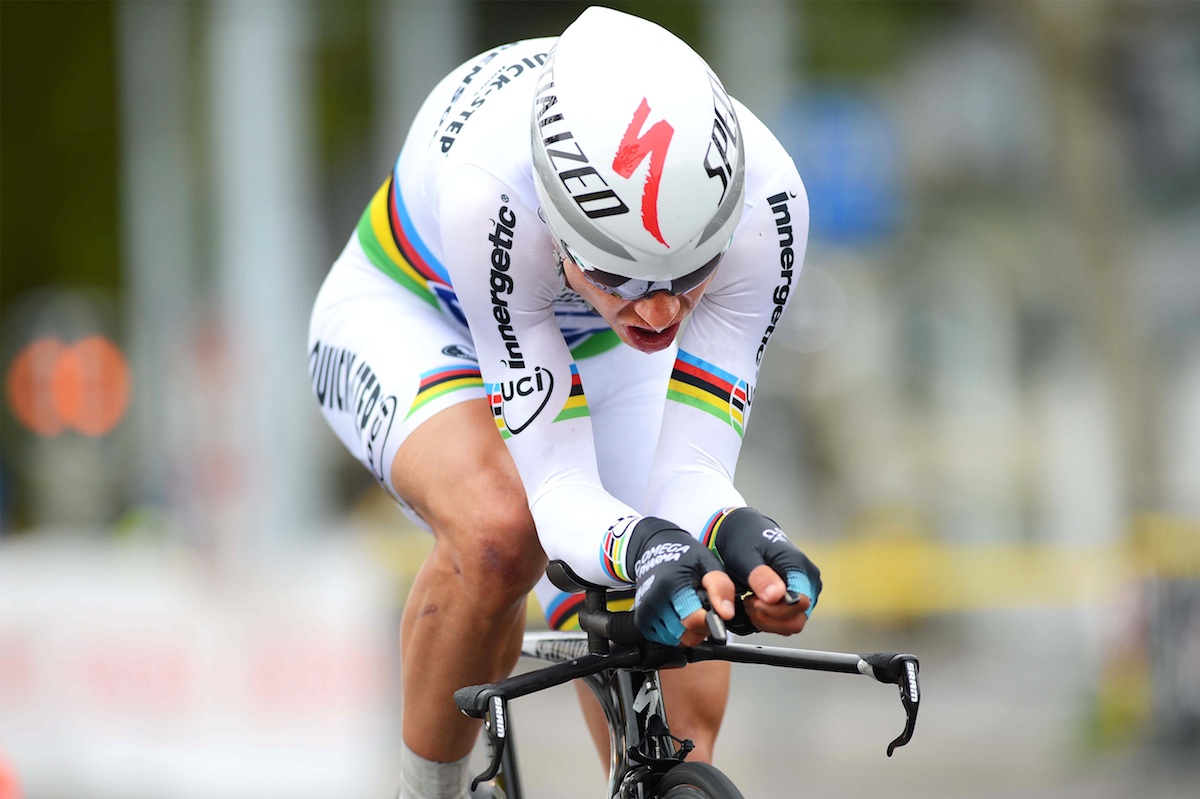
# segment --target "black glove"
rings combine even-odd
[[[805,594],[811,601],[805,615],[811,615],[822,587],[819,569],[797,548],[791,543],[775,522],[752,508],[735,509],[725,514],[707,535],[706,543],[721,559],[739,592],[743,594],[749,591],[749,573],[760,565],[767,564],[784,579],[788,591],[793,594]],[[739,602],[733,620],[727,623],[727,628],[739,635],[757,631],[745,611],[743,603]]]
[[[685,630],[682,619],[703,607],[697,591],[705,574],[710,571],[724,571],[716,556],[685,531],[661,519],[646,516],[635,527],[630,538],[630,551],[635,553],[633,569],[637,588],[634,606],[634,620],[638,629],[647,639],[670,646],[678,645]]]

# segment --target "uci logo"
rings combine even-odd
[[[531,375],[502,382],[498,386],[502,404],[502,413],[506,429],[513,435],[519,434],[533,422],[546,406],[553,394],[554,380],[553,374],[548,370],[538,366]]]

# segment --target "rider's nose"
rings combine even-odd
[[[660,332],[671,325],[675,320],[679,312],[681,303],[680,298],[665,291],[658,291],[646,297],[641,298],[635,302],[634,310],[645,323],[646,327],[656,332]]]

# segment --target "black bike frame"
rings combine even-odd
[[[664,647],[656,644],[614,645],[615,628],[631,629],[629,616],[606,611],[604,589],[591,587],[579,623],[590,632],[538,632],[525,634],[522,654],[554,663],[550,666],[490,684],[464,687],[455,693],[456,704],[466,715],[483,719],[492,751],[491,766],[472,783],[472,789],[482,782],[497,777],[507,799],[522,799],[507,701],[582,678],[599,700],[609,726],[611,756],[608,797],[643,796],[636,787],[682,761],[692,745],[669,734],[658,675],[660,669],[681,667],[690,662],[713,660],[862,675],[898,686],[906,717],[905,729],[887,748],[888,757],[912,738],[920,702],[919,659],[909,654],[883,653],[863,655],[708,641],[691,648]]]

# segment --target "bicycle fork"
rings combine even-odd
[[[597,698],[607,718],[610,741],[609,796],[613,799],[648,799],[647,786],[655,781],[652,777],[659,775],[683,761],[694,747],[690,740],[682,740],[672,735],[668,726],[658,670],[621,670],[585,678],[585,682]]]
[[[614,669],[583,676],[584,682],[596,697],[606,717],[610,740],[610,756],[608,796],[612,799],[649,799],[648,784],[653,784],[656,777],[683,761],[694,746],[690,740],[682,740],[672,735],[668,727],[658,669]],[[493,780],[498,799],[522,799],[515,756],[512,719],[508,709],[508,700],[528,691],[507,694],[486,690],[495,686],[480,686],[486,693],[486,712],[482,714],[491,756],[489,767],[472,781],[471,790],[475,791],[483,784]],[[578,661],[542,671],[566,671]]]

